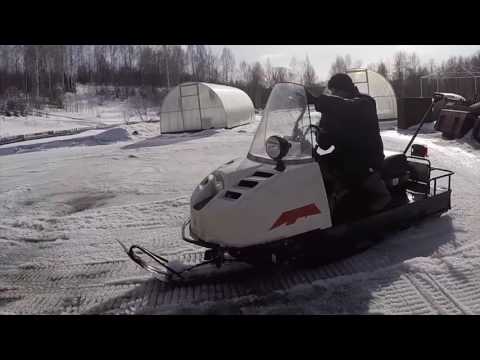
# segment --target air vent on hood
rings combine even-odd
[[[252,175],[258,177],[268,178],[274,175],[274,174],[266,172],[258,171],[257,171]]]
[[[241,193],[231,191],[227,191],[225,194],[225,198],[234,199],[238,199],[241,195]]]
[[[214,198],[215,195],[208,197],[202,200],[194,205],[193,208],[198,211],[202,209],[210,200]]]
[[[241,180],[238,184],[239,187],[244,187],[251,188],[255,187],[258,183],[257,181],[251,180]]]

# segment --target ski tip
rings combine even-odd
[[[127,254],[128,254],[129,250],[128,252],[128,248],[120,241],[121,240],[115,239],[122,247]]]

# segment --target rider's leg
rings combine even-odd
[[[363,182],[362,187],[367,193],[369,201],[368,207],[370,211],[376,212],[381,210],[385,208],[386,206],[392,199],[391,195],[385,183],[381,177],[379,172],[374,172]]]

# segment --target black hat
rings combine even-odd
[[[328,88],[332,90],[332,88],[349,92],[353,92],[355,88],[351,78],[346,74],[344,73],[338,73],[334,75],[333,75],[329,81],[328,84]]]

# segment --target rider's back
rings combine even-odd
[[[383,145],[379,129],[375,100],[368,95],[357,93],[355,96],[349,99],[332,96],[322,96],[317,107],[318,111],[322,112],[322,118],[319,125],[326,131],[336,149],[335,154],[336,162],[342,165],[344,174],[349,177],[352,182],[362,181],[370,173],[369,169],[380,169],[383,163],[384,156],[383,151]]]

